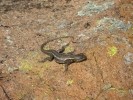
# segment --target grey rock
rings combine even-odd
[[[129,52],[125,55],[124,56],[124,61],[126,65],[128,65],[132,63],[133,63],[133,53]]]
[[[110,1],[100,4],[99,5],[94,3],[95,2],[90,1],[89,3],[82,8],[82,10],[78,12],[78,15],[81,16],[91,16],[96,13],[99,13],[109,8],[111,8],[114,4],[114,2]]]

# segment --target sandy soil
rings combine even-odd
[[[133,0],[0,0],[0,100],[133,100],[133,22]],[[69,36],[69,35],[73,36],[76,43],[73,43],[71,38],[56,40],[47,44],[46,49],[53,49],[57,50],[70,41],[70,45],[66,48],[65,53],[75,50],[75,54],[83,53],[87,56],[87,60],[79,63],[74,63],[70,65],[68,71],[64,72],[64,64],[59,64],[54,61],[49,61],[42,63],[38,62],[48,56],[40,51],[41,44],[50,39],[57,37],[65,36]]]

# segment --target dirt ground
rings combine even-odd
[[[0,0],[0,100],[133,100],[133,0]],[[56,40],[51,42],[47,44],[46,49],[53,49],[57,50],[61,48],[64,44],[70,43],[70,45],[66,48],[65,53],[72,51],[76,54],[83,53],[87,56],[87,60],[79,63],[72,63],[69,67],[67,72],[64,72],[64,64],[59,64],[54,61],[47,61],[43,63],[38,62],[48,56],[40,51],[40,45],[50,39],[63,36],[74,36],[74,41],[70,38]]]

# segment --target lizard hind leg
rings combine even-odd
[[[68,68],[69,64],[65,64],[64,68],[65,66],[65,68],[64,72],[68,71]]]
[[[67,72],[68,71],[68,67],[72,62],[73,61],[69,60],[65,63],[65,67],[64,65],[65,69],[64,72]]]
[[[44,60],[38,61],[42,63],[48,61],[52,61],[54,58],[54,56],[49,56],[49,57],[42,59]]]

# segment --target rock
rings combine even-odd
[[[128,65],[132,63],[133,63],[133,53],[129,52],[125,55],[124,56],[124,61],[126,65]]]

